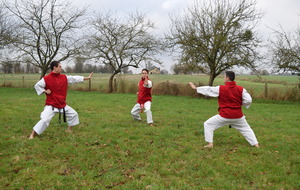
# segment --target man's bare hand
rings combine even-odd
[[[91,72],[89,76],[88,77],[84,77],[84,80],[88,80],[91,79],[94,72]]]
[[[148,86],[148,78],[146,76],[144,83],[144,85]]]
[[[189,82],[190,86],[194,89],[198,89],[197,88],[192,82]]]
[[[44,93],[50,95],[51,94],[51,90],[49,89],[48,89],[44,91]]]

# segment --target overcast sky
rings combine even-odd
[[[131,13],[137,10],[140,12],[145,13],[155,24],[158,29],[162,31],[167,30],[170,23],[169,15],[180,12],[188,6],[193,4],[194,0],[72,0],[73,4],[77,6],[89,6],[90,11],[101,12],[107,10],[117,11],[120,14]],[[265,15],[261,21],[258,29],[260,34],[262,38],[266,40],[272,34],[272,30],[269,28],[279,29],[279,25],[283,27],[285,31],[292,31],[296,29],[300,24],[300,0],[257,0],[257,8],[265,12]],[[171,63],[165,63],[165,68],[170,71]],[[173,62],[169,60],[166,60],[167,62]]]
[[[158,27],[162,30],[164,26],[168,26],[169,22],[169,14],[172,14],[181,11],[188,6],[193,4],[194,0],[71,0],[75,5],[86,6],[90,6],[89,9],[98,12],[105,10],[115,10],[121,13],[128,13],[133,12],[137,10],[141,12],[146,13]],[[300,0],[257,0],[257,8],[261,10],[265,11],[266,14],[262,20],[260,28],[267,30],[266,27],[277,28],[279,24],[288,29],[288,30],[293,29],[300,25]]]

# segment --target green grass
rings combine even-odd
[[[44,96],[37,96],[33,89],[23,88],[2,88],[0,90],[0,128],[1,132],[0,145],[0,189],[129,189],[202,189],[206,190],[217,189],[300,189],[300,162],[299,158],[300,134],[299,128],[300,118],[299,102],[280,102],[260,100],[255,100],[248,110],[244,109],[247,120],[255,132],[261,145],[260,149],[252,148],[237,130],[225,127],[218,129],[215,133],[215,147],[211,149],[204,149],[203,122],[217,113],[217,99],[200,99],[188,97],[158,96],[153,96],[152,112],[156,127],[150,128],[145,122],[145,114],[142,114],[143,122],[134,122],[130,115],[130,110],[135,105],[136,95],[132,94],[103,94],[96,92],[69,91],[67,103],[79,113],[81,123],[75,127],[72,134],[65,133],[66,124],[58,124],[58,116],[54,117],[50,125],[43,134],[32,140],[27,139],[33,127],[38,120],[44,104]]]

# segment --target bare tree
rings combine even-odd
[[[235,66],[243,66],[249,68],[255,68],[255,62],[259,57],[258,48],[260,41],[254,31],[257,21],[262,17],[261,13],[257,12],[255,8],[257,2],[250,0],[242,0],[238,2],[229,0],[221,0],[207,1],[204,0],[200,1],[195,1],[194,5],[188,8],[185,12],[184,16],[175,16],[171,17],[172,23],[171,33],[166,38],[170,43],[171,47],[179,49],[181,53],[179,61],[180,63],[190,65],[196,65],[200,71],[210,76],[209,85],[212,86],[214,79],[224,71]]]
[[[14,38],[14,31],[15,31],[12,24],[10,23],[14,22],[10,19],[9,20],[9,15],[8,15],[5,7],[0,2],[0,48],[5,48],[3,47],[11,43]]]
[[[32,58],[29,56],[24,56],[22,59],[22,61],[25,65],[25,69],[26,67],[25,72],[28,73],[35,73],[35,69],[36,70],[34,67],[36,67],[31,64],[32,62]]]
[[[11,60],[9,60],[9,57],[14,54],[12,54],[12,43],[16,38],[15,31],[18,31],[14,27],[14,20],[9,16],[8,11],[4,5],[0,3],[0,61],[1,59],[0,66],[1,64],[3,69],[2,69],[5,73],[9,72],[13,72],[13,63],[15,63]]]
[[[7,37],[9,33],[7,25],[7,18],[5,16],[5,12],[4,8],[0,3],[0,48],[1,48],[6,44],[7,38]]]
[[[199,73],[201,69],[199,69],[197,65],[191,64],[187,64],[177,63],[179,64],[175,64],[172,66],[172,70],[173,70],[175,74],[186,74]]]
[[[294,36],[292,34],[285,32],[282,28],[281,31],[277,30],[275,31],[276,35],[276,36],[275,40],[271,40],[271,50],[273,54],[272,59],[272,63],[274,63],[276,68],[278,72],[288,72],[300,74],[300,28],[299,28],[294,32]]]
[[[14,66],[12,61],[5,59],[7,60],[3,60],[1,64],[3,68],[2,68],[4,73],[13,73],[13,68]]]
[[[83,67],[86,60],[84,60],[86,59],[80,56],[76,56],[78,57],[75,57],[74,63],[75,62],[74,72],[77,73],[82,73],[83,71]]]
[[[20,57],[26,56],[30,56],[33,60],[32,64],[42,70],[41,79],[49,69],[49,65],[54,58],[60,61],[62,61],[77,53],[80,47],[79,39],[80,39],[76,31],[80,26],[81,20],[84,16],[86,12],[86,8],[79,9],[72,7],[70,3],[64,1],[52,0],[15,0],[14,4],[5,3],[5,5],[16,18],[19,23],[18,27],[19,35],[19,40],[15,42],[15,46],[21,53]]]
[[[123,20],[116,16],[111,15],[118,15],[109,13],[98,15],[93,22],[93,27],[95,30],[88,43],[88,49],[92,58],[97,59],[102,64],[108,65],[113,68],[113,72],[109,80],[109,92],[113,92],[113,77],[127,67],[133,67],[138,68],[141,63],[150,60],[160,62],[152,56],[159,51],[159,42],[154,35],[149,34],[154,30],[153,23],[146,19],[144,15],[138,13],[134,14],[129,14],[128,17]]]

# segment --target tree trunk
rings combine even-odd
[[[41,73],[40,79],[41,79],[46,75],[47,71],[47,69],[43,69],[42,68]]]
[[[110,77],[109,82],[109,88],[108,92],[111,93],[113,92],[113,80],[115,75],[119,73],[118,72],[114,72]]]
[[[209,86],[213,86],[213,84],[215,77],[216,77],[214,73],[210,73],[209,84],[208,83]]]

